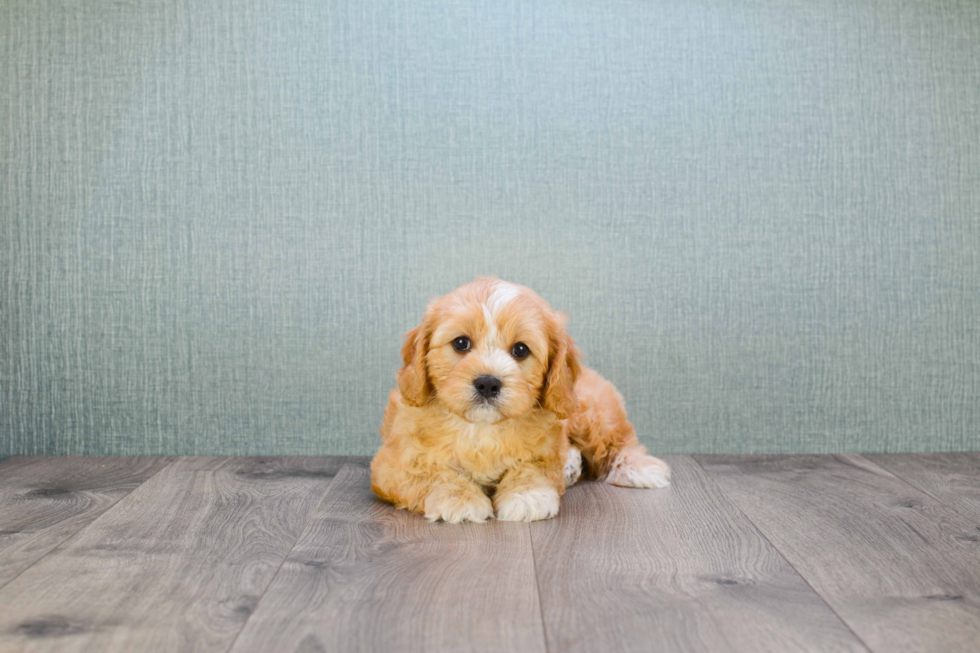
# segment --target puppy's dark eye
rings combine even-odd
[[[526,344],[519,342],[512,347],[511,353],[513,357],[519,360],[525,359],[530,353],[530,351]]]
[[[453,340],[452,345],[454,349],[458,352],[464,352],[470,349],[471,345],[470,339],[464,336],[460,336]]]

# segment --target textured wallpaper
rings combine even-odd
[[[403,332],[418,323],[427,300],[481,274],[530,285],[571,317],[571,330],[592,366],[618,384],[644,443],[660,453],[980,450],[980,2],[860,0],[580,0],[508,2],[257,0],[71,1],[5,0],[0,15],[0,454],[366,454],[373,451]]]

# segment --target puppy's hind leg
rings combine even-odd
[[[592,370],[583,370],[575,385],[577,410],[568,423],[568,434],[573,445],[579,447],[583,456],[588,463],[590,476],[617,486],[639,488],[666,488],[670,483],[670,468],[665,462],[648,454],[645,448],[639,443],[634,429],[627,417],[622,397],[612,384]]]
[[[662,489],[670,485],[670,467],[663,461],[647,454],[645,447],[638,445],[623,449],[615,456],[604,480],[608,483],[623,487]]]

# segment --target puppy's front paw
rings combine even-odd
[[[557,491],[553,487],[541,486],[508,492],[494,499],[497,520],[506,521],[533,521],[552,518],[558,514],[560,497]]]
[[[482,523],[494,516],[492,503],[486,495],[481,493],[464,491],[457,487],[436,487],[424,500],[425,518],[431,521],[437,521],[441,520],[448,523],[460,523],[466,521]]]
[[[572,486],[580,479],[582,472],[582,456],[580,450],[574,446],[570,446],[565,459],[563,473],[566,487]]]
[[[637,451],[628,449],[621,452],[614,461],[605,479],[607,483],[623,487],[640,488],[667,488],[670,484],[670,468],[664,461]]]

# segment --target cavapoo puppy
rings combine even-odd
[[[647,455],[626,415],[622,397],[610,382],[580,364],[580,354],[565,329],[565,318],[528,288],[493,279],[477,279],[430,303],[421,324],[406,334],[397,388],[391,391],[380,431],[383,444],[371,464],[372,488],[378,496],[400,508],[422,513],[430,520],[482,522],[490,518],[511,521],[531,521],[555,517],[563,490],[578,479],[584,458],[589,476],[621,487],[662,488],[669,484],[670,469],[663,461]]]

